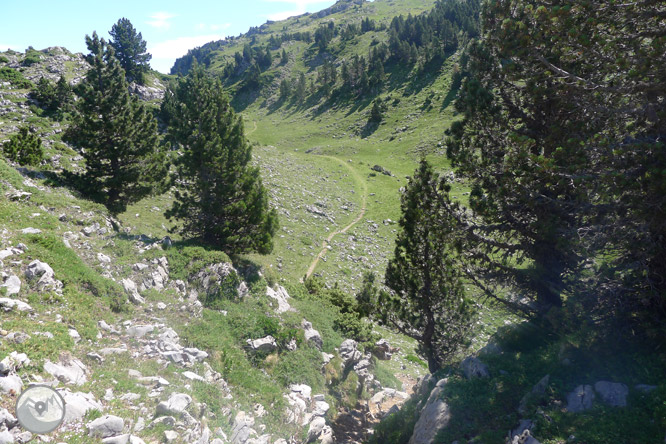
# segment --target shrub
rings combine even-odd
[[[23,67],[24,66],[30,66],[34,64],[39,62],[41,60],[41,56],[39,52],[33,49],[29,49],[26,53],[26,55],[22,62]]]
[[[9,61],[9,59],[4,56],[0,56],[0,63],[8,63]]]
[[[33,83],[27,79],[18,71],[14,69],[7,67],[0,67],[0,81],[6,81],[19,88],[28,89],[33,87]]]
[[[30,133],[29,128],[26,126],[20,128],[18,133],[10,137],[10,141],[3,144],[3,151],[6,157],[14,162],[18,162],[21,166],[30,165],[37,165],[43,160],[43,150],[40,138],[34,134]]]

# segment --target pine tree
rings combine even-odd
[[[176,218],[181,221],[180,232],[185,236],[198,239],[230,253],[258,252],[266,255],[273,249],[273,237],[278,227],[277,212],[269,208],[267,191],[262,184],[258,168],[250,166],[251,148],[243,133],[242,119],[235,114],[218,80],[208,77],[202,69],[194,64],[187,77],[179,80],[167,90],[165,103],[169,103],[168,139],[183,152],[176,162],[176,171],[173,179],[179,186],[173,206],[165,213],[168,218]]]
[[[450,202],[448,195],[450,187],[444,180],[440,181],[426,161],[422,160],[414,176],[409,182],[401,200],[402,215],[399,223],[401,230],[397,237],[394,255],[389,262],[386,272],[386,284],[394,294],[383,293],[377,306],[379,317],[402,333],[417,340],[421,351],[427,358],[429,369],[433,373],[455,354],[463,343],[469,330],[473,313],[471,305],[465,296],[461,276],[460,265],[457,261],[459,244],[456,218],[451,215],[457,211],[457,206]]]
[[[134,81],[140,84],[144,84],[144,74],[150,70],[149,62],[152,57],[147,51],[146,46],[146,41],[142,39],[142,34],[137,32],[128,18],[121,18],[112,28],[109,33],[113,39],[108,43],[115,49],[115,54],[126,74],[128,81]]]
[[[158,149],[157,123],[154,117],[136,97],[130,97],[124,71],[116,58],[112,47],[94,32],[92,38],[86,35],[86,41],[90,54],[85,57],[91,67],[77,90],[80,98],[77,102],[71,125],[65,133],[64,139],[84,149],[83,153],[86,163],[85,173],[76,176],[82,192],[94,200],[103,203],[113,215],[122,213],[128,205],[137,201],[150,194],[156,182],[165,176],[167,168],[164,153]]]
[[[283,48],[282,50],[280,63],[283,65],[288,63],[288,55],[285,49]]]

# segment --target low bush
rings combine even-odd
[[[24,77],[20,72],[14,69],[7,67],[0,67],[0,81],[8,82],[14,86],[23,89],[29,89],[33,87],[33,83],[29,80]]]
[[[43,158],[44,153],[42,146],[41,138],[31,132],[26,125],[20,128],[18,133],[11,136],[9,141],[3,144],[3,151],[5,156],[12,161],[17,162],[22,166],[30,165],[31,166],[39,165]]]

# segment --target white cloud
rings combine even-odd
[[[152,55],[151,64],[152,68],[163,73],[169,73],[170,69],[173,65],[176,58],[180,57],[186,54],[188,50],[202,45],[209,42],[223,39],[223,35],[215,34],[197,36],[183,37],[156,43],[148,47],[148,52]]]
[[[267,15],[267,18],[274,21],[281,20],[307,12],[308,6],[311,5],[333,3],[329,0],[263,0],[272,3],[283,3],[291,5],[289,10],[287,10]]]
[[[176,15],[166,12],[158,12],[151,15],[150,18],[154,20],[145,22],[150,26],[161,29],[167,29],[171,26],[170,19],[176,17]]]

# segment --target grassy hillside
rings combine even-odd
[[[455,117],[451,104],[455,91],[452,80],[458,53],[423,66],[387,60],[385,81],[370,90],[356,95],[342,91],[340,74],[330,95],[322,92],[317,73],[326,60],[338,69],[355,56],[369,57],[369,50],[389,41],[389,27],[394,17],[420,14],[431,9],[435,2],[427,0],[395,1],[378,0],[374,2],[340,2],[336,5],[347,8],[339,12],[309,14],[263,25],[231,40],[210,44],[190,53],[212,73],[223,75],[226,64],[233,63],[235,54],[251,48],[268,48],[273,56],[272,64],[261,72],[257,85],[247,87],[250,69],[241,64],[234,75],[223,77],[237,110],[243,113],[248,138],[256,143],[255,156],[279,213],[282,227],[272,255],[252,258],[266,267],[276,269],[285,280],[302,278],[320,253],[325,252],[313,270],[331,285],[336,282],[348,289],[358,288],[363,271],[371,270],[381,275],[392,251],[399,211],[400,189],[412,173],[420,156],[427,155],[439,168],[448,168],[441,146],[443,134]],[[315,33],[317,29],[330,23],[342,31],[349,25],[358,25],[365,19],[373,19],[375,29],[345,40],[341,34],[330,40],[326,51],[319,51],[317,43],[291,39],[272,45],[282,34]],[[280,84],[283,79],[297,80],[302,72],[309,91],[303,99],[280,97]],[[385,108],[383,120],[378,124],[368,122],[372,102],[380,98]],[[458,188],[453,191],[454,198],[461,198],[465,190]],[[335,234],[328,243],[329,236],[346,228],[346,232]],[[283,49],[289,61],[282,61]]]

